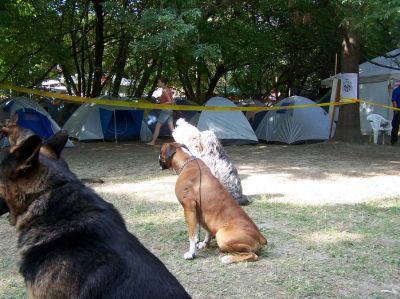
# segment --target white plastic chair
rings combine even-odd
[[[374,144],[377,144],[378,140],[379,133],[381,132],[384,134],[385,132],[389,132],[392,130],[392,126],[390,121],[386,120],[385,118],[378,114],[371,114],[367,116],[367,120],[369,121],[373,131]],[[383,134],[382,143],[383,145],[385,140],[385,139]]]

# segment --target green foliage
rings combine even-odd
[[[215,91],[238,90],[243,96],[262,97],[274,90],[279,90],[284,94],[290,91],[311,96],[316,94],[321,79],[333,73],[335,54],[340,51],[342,36],[342,26],[350,20],[355,26],[362,40],[362,59],[370,58],[398,47],[400,32],[399,0],[368,1],[345,0],[317,1],[305,0],[205,1],[163,0],[138,1],[128,0],[109,0],[103,2],[104,14],[104,54],[102,58],[104,74],[112,86],[115,75],[128,77],[133,82],[129,89],[130,95],[151,91],[156,75],[162,72],[169,76],[173,85],[184,91],[190,99],[202,102]],[[93,61],[96,48],[96,18],[91,1],[61,0],[31,0],[21,1],[3,0],[0,5],[0,80],[18,84],[33,85],[45,77],[61,75],[52,66],[59,65],[72,91],[85,95],[89,94],[94,70]]]

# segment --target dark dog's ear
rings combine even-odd
[[[59,159],[62,151],[64,148],[68,140],[68,135],[67,131],[63,130],[60,130],[48,139],[45,143],[46,146],[56,155],[57,159]]]
[[[11,158],[15,164],[14,165],[16,173],[18,174],[28,170],[34,166],[38,163],[40,147],[42,146],[42,139],[37,135],[32,135],[25,140],[19,145],[14,147],[10,150]]]

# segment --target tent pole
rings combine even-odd
[[[338,53],[336,53],[335,56],[335,66],[334,75],[338,74],[337,73],[337,69],[338,57]]]
[[[340,92],[341,80],[339,79],[335,82],[336,79],[334,79],[334,82],[332,86],[335,86],[335,88],[334,102],[340,102]],[[337,108],[335,104],[332,108],[333,109],[332,116],[331,121],[330,119],[330,124],[329,137],[328,141],[332,141],[333,137],[332,135],[333,129],[333,125],[335,120],[336,114],[336,110]],[[332,101],[332,97],[333,95],[331,93],[331,103]],[[332,90],[333,92],[333,89]]]
[[[117,132],[116,123],[117,125],[116,118],[116,113],[114,108],[114,110],[114,131],[115,139],[115,143],[118,143],[117,138]]]

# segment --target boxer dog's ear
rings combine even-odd
[[[163,145],[160,151],[159,160],[160,167],[162,170],[169,169],[170,165],[171,165],[170,160],[172,158],[173,154],[173,149],[171,149],[172,145],[171,143],[167,143]],[[175,150],[176,152],[176,149]]]
[[[172,143],[168,143],[170,144],[167,144],[166,151],[166,161],[170,161],[175,153],[176,153],[176,148],[177,150],[176,144]]]
[[[160,152],[159,159],[160,166],[162,170],[167,169],[169,169],[171,166],[171,160],[175,153],[176,153],[176,149],[179,147],[181,147],[181,145],[177,143],[168,143],[163,145]]]

